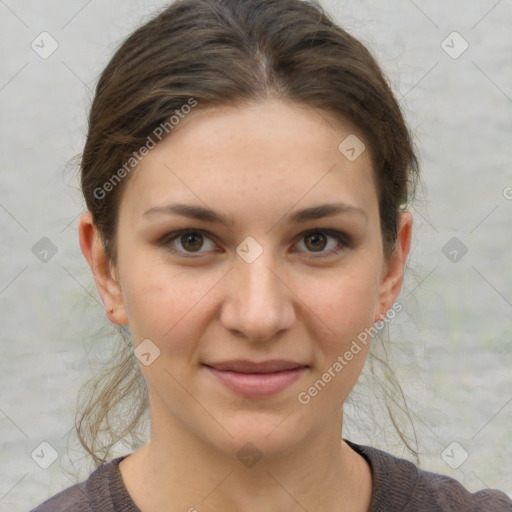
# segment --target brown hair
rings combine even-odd
[[[418,171],[418,165],[410,135],[399,106],[378,65],[365,46],[337,25],[319,4],[312,1],[292,0],[177,0],[130,35],[116,52],[100,76],[90,112],[88,132],[81,162],[81,184],[87,207],[91,211],[109,258],[116,264],[116,226],[119,202],[124,186],[129,178],[128,162],[137,163],[134,157],[163,124],[169,127],[169,119],[193,99],[198,109],[227,104],[240,104],[274,98],[297,102],[347,117],[360,128],[369,145],[378,193],[384,251],[389,256],[396,241],[399,213],[414,192]],[[126,343],[112,368],[99,379],[93,379],[92,391],[75,426],[81,443],[99,465],[106,460],[109,449],[123,436],[134,430],[148,406],[144,384],[130,343]],[[115,435],[109,420],[116,406],[135,393],[138,397],[130,422]],[[100,426],[105,421],[110,438],[103,456],[97,457],[96,444]],[[412,452],[416,454],[401,433],[401,437]]]

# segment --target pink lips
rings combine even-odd
[[[280,392],[287,388],[300,378],[303,373],[308,369],[307,365],[290,361],[280,360],[272,360],[258,363],[244,360],[234,360],[230,361],[209,363],[205,364],[205,368],[211,373],[223,384],[229,389],[240,395],[247,397],[266,397],[271,396]]]

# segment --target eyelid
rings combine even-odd
[[[294,246],[307,234],[320,233],[324,234],[329,237],[334,238],[343,247],[325,251],[321,251],[317,253],[304,251],[292,251],[295,252],[306,252],[313,258],[318,258],[327,257],[338,254],[342,250],[353,247],[353,241],[350,235],[343,232],[326,228],[310,228],[300,233],[294,237]],[[202,229],[187,228],[170,233],[166,235],[160,240],[159,245],[162,246],[171,253],[178,254],[186,258],[195,258],[199,257],[203,254],[208,254],[208,251],[194,253],[178,250],[172,247],[171,242],[184,235],[192,233],[194,234],[198,233],[215,242],[216,237],[207,231]]]

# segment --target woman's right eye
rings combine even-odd
[[[171,234],[167,236],[162,240],[161,245],[171,252],[179,254],[188,257],[195,257],[193,253],[202,254],[209,251],[200,251],[204,245],[204,239],[210,239],[202,230],[183,230]],[[175,246],[180,246],[184,249],[180,249]],[[210,245],[215,246],[213,242]]]

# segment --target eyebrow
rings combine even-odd
[[[142,216],[159,215],[180,215],[185,217],[203,221],[222,224],[228,227],[233,225],[233,219],[223,215],[209,208],[197,205],[192,205],[180,203],[153,207],[144,212]],[[356,215],[363,217],[368,222],[368,217],[365,211],[361,208],[345,203],[325,203],[293,212],[285,217],[289,223],[299,223],[322,218],[341,214]]]

